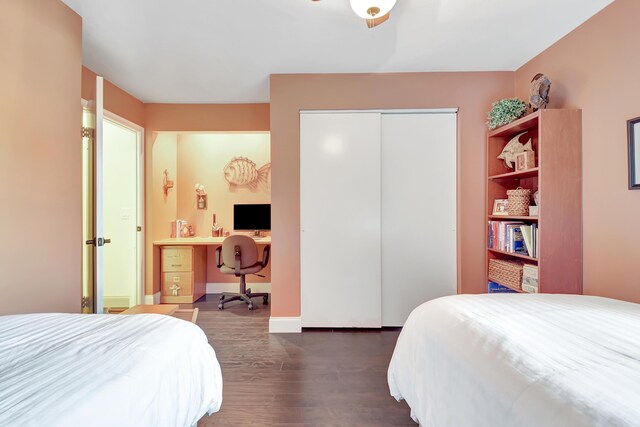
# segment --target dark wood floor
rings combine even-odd
[[[257,310],[249,311],[244,304],[230,303],[222,312],[217,309],[217,296],[209,295],[192,306],[201,308],[197,324],[205,331],[222,367],[224,382],[222,411],[200,420],[199,426],[409,426],[416,427],[409,414],[409,409],[405,402],[398,403],[389,395],[386,372],[399,332],[398,330],[367,331],[306,331],[301,334],[268,334],[269,306],[263,306],[260,298]]]

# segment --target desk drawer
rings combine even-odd
[[[176,283],[180,288],[178,291],[178,296],[189,296],[193,295],[193,273],[189,272],[166,272],[162,274],[161,295],[164,296],[172,296],[173,292],[171,288]]]
[[[161,253],[162,272],[172,272],[176,271],[189,272],[193,269],[193,247],[163,247]]]

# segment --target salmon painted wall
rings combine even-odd
[[[475,293],[485,291],[484,274],[484,234],[486,226],[484,206],[486,114],[492,102],[500,98],[513,96],[514,72],[479,72],[475,73],[434,73],[291,75],[272,75],[270,79],[272,170],[272,317],[298,317],[300,312],[299,122],[299,110],[312,109],[430,108],[458,107],[458,235],[458,281],[460,292]]]
[[[156,141],[166,138],[167,132],[172,134],[177,144],[177,132],[269,132],[270,122],[270,104],[145,104],[145,188],[146,224],[147,230],[145,250],[147,260],[154,260],[145,264],[145,293],[149,295],[159,292],[160,288],[159,274],[154,271],[154,266],[159,266],[159,251],[153,247],[153,240],[168,237],[169,222],[177,216],[177,193],[174,188],[175,206],[168,205],[157,196],[163,192],[154,175],[160,168],[156,166],[157,160],[161,162],[170,162],[165,156],[158,159],[155,147]],[[177,146],[173,159],[177,165]],[[175,172],[173,178],[178,180]]]
[[[80,312],[81,290],[81,239],[82,157],[81,142],[82,110],[80,102],[82,21],[80,17],[59,0],[2,1],[0,19],[0,141],[0,222],[4,224],[0,249],[0,314],[36,312]]]
[[[640,286],[638,241],[640,243],[640,191],[628,191],[627,142],[626,120],[640,116],[640,58],[637,54],[640,31],[638,20],[640,13],[640,0],[617,0],[609,6],[518,70],[516,74],[516,94],[523,99],[528,99],[529,81],[538,71],[547,74],[552,81],[550,108],[581,108],[583,112],[583,271],[584,293],[632,301],[640,303]]]
[[[130,121],[144,127],[144,104],[139,100],[118,87],[106,79],[104,79],[103,87],[104,101],[104,109]],[[84,66],[82,68],[82,98],[86,100],[95,100],[96,73]]]
[[[184,133],[178,135],[177,163],[178,177],[180,184],[177,188],[177,217],[186,220],[195,227],[197,236],[211,237],[212,214],[216,213],[218,223],[226,231],[233,231],[233,205],[237,203],[269,204],[271,200],[270,191],[266,184],[257,185],[254,189],[248,187],[230,186],[226,180],[223,171],[226,165],[235,157],[246,157],[256,163],[256,169],[270,163],[270,137],[268,133]],[[238,279],[231,275],[221,274],[213,262],[208,262],[207,283],[237,283]],[[197,210],[195,187],[195,183],[204,184],[208,197],[208,205],[206,210]],[[251,276],[247,277],[248,283],[270,282],[269,267],[260,273],[267,277]],[[215,252],[210,249],[209,259],[214,260]]]

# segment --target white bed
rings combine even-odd
[[[222,382],[221,371],[214,352],[202,330],[192,323],[171,317],[156,314],[122,315],[34,314],[30,315],[0,316],[0,426],[187,426],[194,425],[204,414],[218,411],[222,400]]]
[[[437,299],[421,305],[409,317],[399,338],[389,367],[388,378],[391,394],[397,399],[405,399],[411,408],[413,418],[425,427],[501,427],[640,426],[640,305],[598,297],[570,295],[530,295],[495,294],[491,295],[461,295]]]

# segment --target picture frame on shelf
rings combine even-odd
[[[530,169],[535,168],[535,153],[531,151],[524,151],[520,153],[516,153],[514,157],[515,163],[515,172],[524,171]]]
[[[629,173],[629,190],[640,190],[640,117],[638,117],[627,121],[628,139],[628,151]]]
[[[508,216],[508,199],[497,199],[493,201],[495,202],[494,203],[492,215],[499,216]]]

